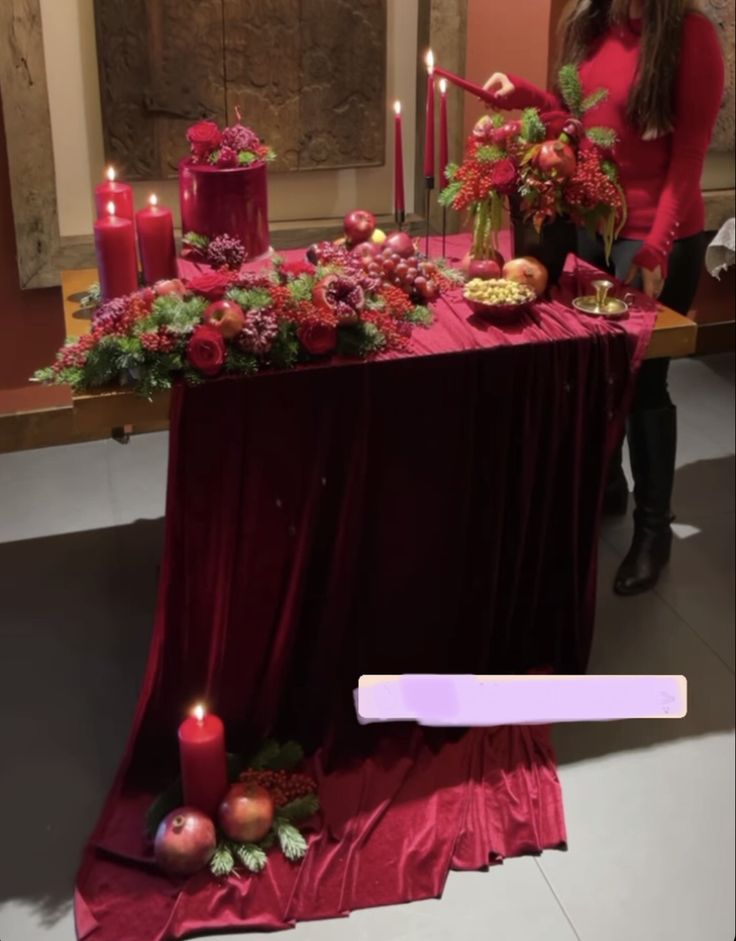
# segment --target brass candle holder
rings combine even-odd
[[[595,293],[573,299],[573,306],[578,310],[588,315],[615,318],[625,315],[629,310],[633,295],[627,294],[623,299],[609,296],[615,284],[608,279],[599,279],[591,282],[591,286]]]

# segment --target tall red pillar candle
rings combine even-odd
[[[434,188],[435,168],[435,131],[434,58],[431,49],[426,55],[427,74],[426,111],[425,130],[424,169],[425,185],[429,188]]]
[[[404,166],[403,155],[403,145],[401,105],[398,101],[394,103],[395,119],[395,128],[394,147],[395,151],[394,162],[394,210],[397,220],[403,221],[405,213]]]
[[[448,184],[447,173],[446,173],[449,160],[448,110],[447,109],[447,82],[444,78],[439,81],[440,99],[440,126],[439,149],[440,188],[444,189]]]
[[[223,723],[217,716],[206,713],[202,706],[197,706],[192,713],[180,726],[178,732],[183,799],[184,805],[193,807],[214,818],[220,803],[228,790],[227,764]]]
[[[157,197],[153,194],[149,200],[149,206],[139,211],[136,215],[139,251],[145,284],[151,285],[158,281],[176,278],[178,274],[175,248],[173,218],[171,211],[165,207],[159,206]]]
[[[109,167],[106,173],[107,180],[95,187],[95,199],[97,218],[102,218],[107,215],[107,206],[110,201],[115,203],[117,216],[132,221],[134,220],[134,205],[132,188],[127,184],[117,181],[114,167]]]
[[[129,294],[138,289],[138,272],[134,228],[133,223],[128,219],[118,216],[115,203],[109,202],[106,215],[96,221],[94,225],[94,233],[98,271],[102,298],[108,300]]]

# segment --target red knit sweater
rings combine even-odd
[[[665,273],[673,240],[700,233],[704,226],[704,210],[700,186],[704,160],[722,99],[724,78],[723,58],[715,29],[705,16],[693,12],[685,17],[679,66],[675,86],[674,131],[653,140],[645,140],[627,119],[626,111],[629,93],[635,79],[640,45],[640,22],[634,21],[613,27],[596,44],[579,70],[585,95],[604,87],[610,92],[605,100],[585,115],[584,125],[610,127],[617,133],[618,141],[614,153],[628,205],[628,219],[620,237],[643,240],[644,244],[636,259],[638,264],[649,269],[661,265]],[[497,100],[498,106],[511,109],[534,107],[544,110],[558,110],[563,106],[556,97],[513,75],[508,75],[515,88],[513,93]]]

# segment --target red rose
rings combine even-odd
[[[298,339],[309,354],[316,355],[324,355],[334,350],[337,342],[337,330],[335,326],[317,321],[308,321],[299,326],[297,333]]]
[[[517,173],[516,168],[512,160],[507,157],[496,162],[493,166],[490,179],[492,188],[501,194],[509,194],[515,190],[517,181]]]
[[[206,376],[216,376],[220,371],[225,361],[225,343],[222,335],[216,326],[209,324],[196,326],[188,343],[186,352],[188,360],[194,368]]]
[[[202,295],[209,299],[214,301],[223,298],[228,289],[233,285],[235,279],[233,273],[228,271],[210,271],[212,270],[199,273],[187,281],[187,287],[191,292]]]
[[[189,128],[186,135],[191,147],[192,153],[197,160],[204,160],[219,147],[222,137],[219,127],[215,122],[209,121],[200,121]]]

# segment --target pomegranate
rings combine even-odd
[[[245,323],[245,316],[241,307],[231,300],[220,300],[209,305],[204,312],[204,322],[210,322],[218,326],[223,337],[227,340],[233,339],[240,331]]]
[[[365,305],[365,295],[363,289],[354,278],[332,274],[324,277],[314,286],[312,294],[314,303],[332,310],[342,323],[357,322]]]
[[[158,827],[154,842],[154,855],[157,863],[162,870],[171,875],[192,875],[206,866],[214,854],[217,844],[214,824],[205,814],[191,807],[181,807],[168,814]]]
[[[559,140],[546,141],[541,145],[536,160],[537,165],[542,171],[547,172],[555,171],[558,177],[566,179],[574,175],[576,168],[576,158],[573,149],[567,144]]]
[[[274,804],[270,793],[259,785],[239,782],[232,786],[221,803],[218,818],[221,829],[229,839],[239,842],[258,842],[264,838],[271,828],[274,817]]]
[[[383,244],[385,249],[390,249],[391,252],[399,255],[404,258],[409,258],[413,256],[415,252],[415,248],[411,238],[407,232],[401,231],[394,231],[388,234]]]
[[[371,238],[376,228],[376,220],[373,214],[364,210],[354,210],[346,214],[343,220],[343,226],[346,238],[350,244],[355,245],[368,240]]]
[[[501,275],[501,267],[495,259],[478,259],[472,258],[469,262],[467,276],[468,280],[476,279],[487,280],[499,278]]]
[[[534,257],[524,257],[511,260],[504,265],[502,272],[503,278],[527,285],[534,290],[537,296],[541,296],[547,287],[548,279],[548,272],[544,265]]]

